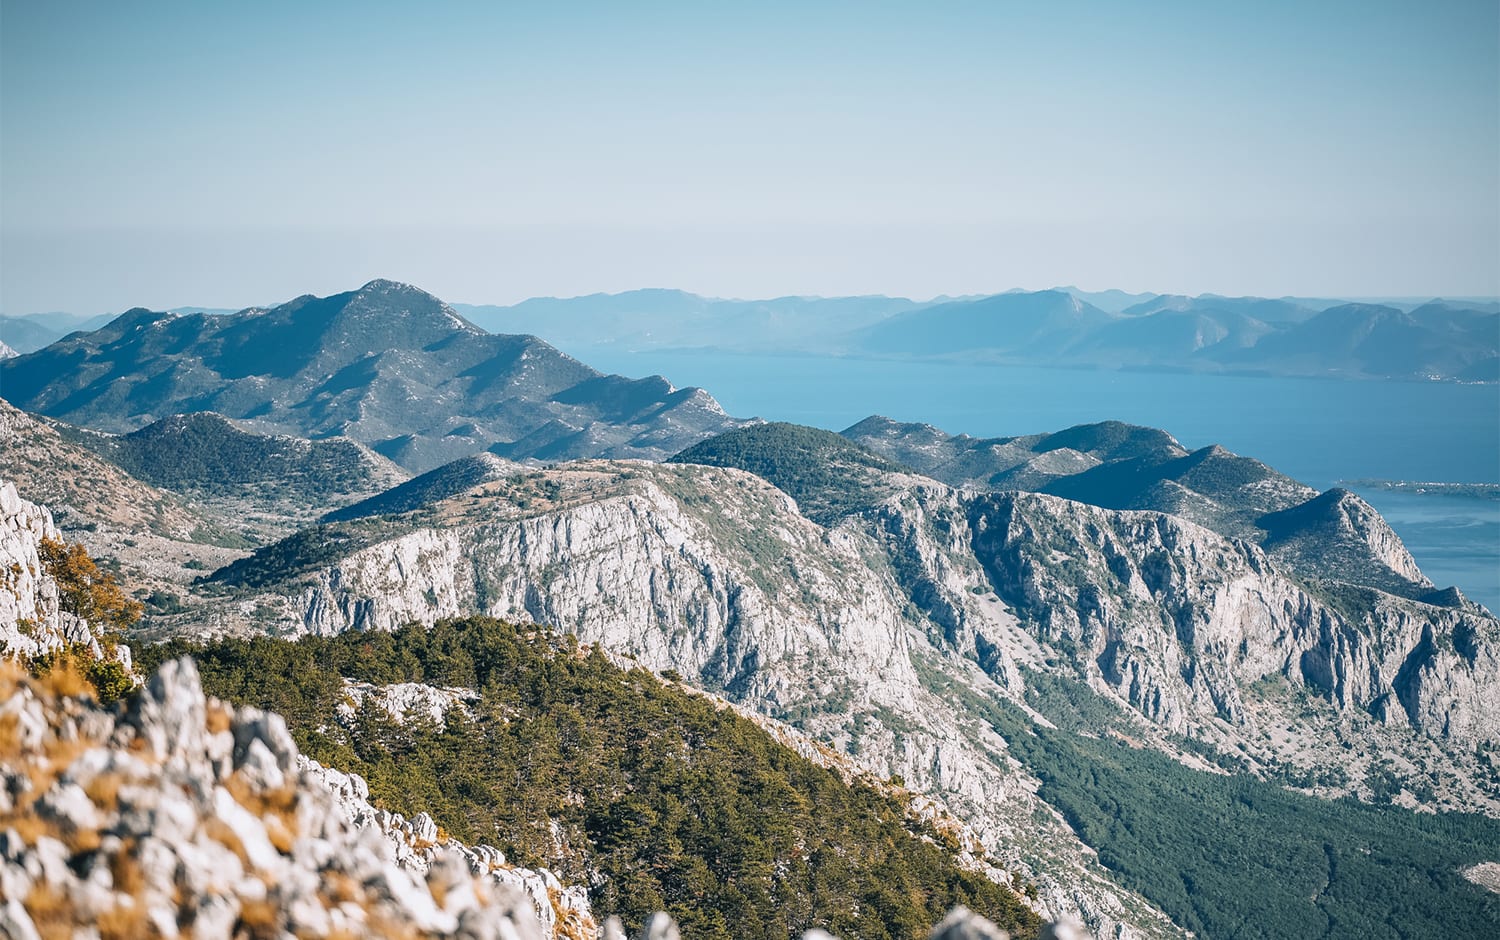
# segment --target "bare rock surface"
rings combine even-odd
[[[20,498],[14,483],[0,479],[0,651],[10,656],[35,656],[71,643],[92,645],[97,656],[100,651],[87,623],[60,609],[58,585],[44,569],[40,554],[43,541],[59,541],[61,537],[49,509]]]
[[[443,936],[516,940],[597,935],[583,890],[564,887],[549,872],[514,868],[493,847],[469,847],[447,838],[424,813],[411,821],[371,806],[363,779],[322,768],[301,756],[280,716],[205,698],[192,661],[167,662],[124,710],[103,710],[89,699],[68,695],[61,679],[31,681],[8,664],[0,685],[0,856],[0,892],[6,899],[3,925],[9,936],[30,937],[91,925],[104,937],[226,937],[240,931],[279,936]]]

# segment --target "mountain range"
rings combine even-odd
[[[541,297],[508,307],[461,307],[475,321],[495,331],[540,331],[571,350],[619,346],[630,350],[710,348],[733,352],[972,359],[1015,363],[1269,375],[1500,382],[1500,305],[1490,301],[1354,302],[1320,299],[1129,294],[1119,291],[1087,292],[1072,287],[920,302],[887,297],[787,298],[765,301],[718,300],[673,290],[650,290],[562,299]]]
[[[1500,382],[1500,302],[1489,300],[1354,300],[1173,295],[1063,288],[916,301],[896,296],[785,297],[762,300],[715,299],[679,290],[651,289],[566,298],[540,297],[509,306],[456,304],[447,309],[489,332],[505,335],[539,335],[569,351],[703,349],[737,352],[975,360],[1088,367],[1348,378]],[[0,317],[0,340],[22,355],[42,348],[74,330],[95,330],[113,318],[35,313],[26,317]],[[232,311],[183,306],[167,312],[181,315],[228,316]]]
[[[425,811],[468,829],[505,791],[495,768],[528,784],[511,853],[577,876],[597,903],[633,884],[630,911],[648,911],[662,864],[739,911],[772,904],[746,887],[795,869],[802,841],[766,812],[742,877],[697,820],[723,818],[681,796],[732,786],[705,756],[748,745],[748,728],[712,742],[687,719],[693,695],[747,717],[801,754],[863,780],[926,820],[911,831],[994,884],[1021,891],[1036,917],[1078,917],[1100,936],[1345,936],[1483,933],[1500,919],[1483,874],[1500,861],[1500,621],[1457,591],[1432,584],[1375,509],[1347,490],[1317,491],[1252,458],[1213,446],[1189,450],[1167,431],[1110,421],[1017,437],[976,438],[872,415],[841,432],[728,417],[705,391],[600,374],[531,335],[490,335],[434,296],[378,280],[354,292],[230,314],[137,312],[0,364],[0,479],[0,546],[19,561],[1,571],[22,607],[0,605],[0,640],[33,650],[42,608],[56,631],[79,630],[38,575],[41,538],[78,539],[146,605],[128,640],[199,656],[207,684],[241,705],[283,709],[304,747],[385,789],[408,820]],[[1048,355],[1077,331],[1209,312],[1272,326],[1260,339],[1398,315],[1224,298],[1084,297],[1060,289],[848,315],[846,335],[889,344],[889,354],[952,355],[944,331]],[[869,908],[904,923],[877,886],[911,876],[855,842],[839,853]],[[784,755],[739,772],[800,827],[813,824]],[[438,718],[485,699],[483,721],[444,728],[346,702],[440,702]],[[586,784],[578,764],[606,727],[651,749],[586,758],[616,768]],[[708,910],[674,894],[683,922],[718,931]],[[619,785],[647,756],[667,779]],[[657,821],[671,837],[635,855]],[[619,802],[648,788],[677,802]],[[963,899],[956,873],[941,903]]]

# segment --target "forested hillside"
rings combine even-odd
[[[956,842],[905,812],[899,792],[854,782],[795,753],[745,717],[642,671],[617,667],[596,647],[583,651],[570,639],[486,618],[472,618],[384,633],[348,633],[333,638],[226,640],[199,647],[179,641],[144,650],[145,668],[187,652],[196,658],[209,694],[282,712],[308,756],[367,777],[375,803],[408,815],[427,810],[451,835],[498,844],[515,862],[543,864],[580,883],[597,874],[594,908],[638,924],[652,910],[665,909],[692,938],[783,938],[817,926],[849,939],[921,937],[955,904],[965,904],[1023,938],[1037,935],[1038,921],[1014,892],[955,862]],[[482,693],[468,714],[449,709],[442,724],[420,719],[400,723],[372,704],[339,723],[347,678],[380,685],[402,682],[471,687]],[[530,849],[548,844],[553,849],[545,858]]]

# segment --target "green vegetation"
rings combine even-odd
[[[374,458],[351,440],[306,441],[245,432],[220,415],[208,412],[169,417],[126,435],[72,434],[74,442],[89,448],[137,478],[170,490],[213,496],[243,496],[248,488],[265,490],[263,497],[320,504],[353,493],[364,493],[385,486],[390,475],[382,471]]]
[[[387,538],[395,537],[410,528],[399,523],[377,518],[350,522],[316,525],[299,531],[217,570],[202,580],[237,587],[262,587],[317,570]]]
[[[708,439],[670,458],[670,462],[737,468],[758,475],[796,499],[804,515],[821,524],[829,524],[842,516],[868,506],[877,495],[880,474],[911,471],[835,433],[815,428],[779,422],[746,426]]]
[[[503,465],[490,454],[481,454],[455,460],[353,504],[330,512],[323,517],[323,521],[330,522],[412,511],[453,496],[480,484],[504,475]]]
[[[60,610],[86,621],[92,633],[98,638],[101,655],[97,655],[90,643],[69,643],[27,660],[24,665],[33,675],[61,677],[64,685],[77,686],[77,691],[92,692],[103,705],[113,704],[136,685],[131,673],[115,655],[121,634],[138,620],[142,612],[142,605],[125,594],[112,573],[100,569],[83,546],[44,538],[37,547],[44,574],[56,583]],[[23,633],[29,632],[30,626],[24,621],[17,625]]]
[[[42,539],[37,550],[45,573],[57,583],[60,610],[87,621],[99,629],[121,631],[133,625],[141,617],[142,605],[126,596],[111,573],[99,569],[82,544],[68,544],[52,539]]]
[[[605,877],[592,893],[595,909],[638,923],[653,909],[666,909],[695,938],[784,938],[818,926],[846,938],[922,938],[953,904],[966,904],[1023,938],[1037,936],[1038,922],[1009,889],[957,867],[941,834],[905,815],[901,801],[866,784],[851,785],[775,741],[754,723],[639,669],[621,670],[596,649],[583,652],[573,640],[483,617],[377,634],[348,633],[333,638],[226,640],[199,647],[179,641],[141,651],[144,668],[185,653],[195,656],[209,693],[281,712],[309,756],[366,776],[380,805],[408,814],[426,810],[455,837],[499,845],[518,863],[544,864],[581,883],[592,869]],[[443,728],[422,720],[399,725],[372,705],[341,727],[335,709],[344,699],[342,676],[380,684],[403,681],[472,687],[482,692],[471,719],[451,711]]]
[[[87,644],[67,644],[62,647],[28,659],[23,665],[34,676],[45,679],[53,678],[67,688],[72,683],[70,694],[80,693],[91,694],[103,705],[112,705],[135,688],[135,680],[123,664],[114,658],[96,656]],[[113,642],[105,646],[109,653],[113,653]]]
[[[1127,746],[1118,736],[1094,737],[1036,725],[1016,707],[986,699],[927,669],[923,678],[989,721],[1010,743],[1010,752],[1042,780],[1041,796],[1057,808],[1123,883],[1162,907],[1177,923],[1205,937],[1343,938],[1500,936],[1500,897],[1466,881],[1458,871],[1477,862],[1500,860],[1500,820],[1469,814],[1423,814],[1348,800],[1327,801],[1289,791],[1254,778],[1193,771],[1159,752]],[[1064,696],[1061,682],[1039,689],[1030,700],[1060,724],[1082,704],[1078,695]],[[1109,706],[1092,710],[1108,722]]]

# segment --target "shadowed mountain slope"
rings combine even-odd
[[[491,447],[510,458],[598,456],[664,458],[703,437],[736,425],[707,393],[697,389],[676,390],[660,376],[636,381],[604,376],[532,336],[487,334],[431,295],[407,285],[376,280],[356,291],[321,298],[306,296],[266,311],[253,309],[230,315],[177,315],[133,309],[95,332],[71,335],[41,351],[6,361],[0,375],[9,396],[20,407],[104,431],[127,432],[172,414],[211,410],[258,430],[319,438],[343,436],[366,444],[410,470],[421,471]]]

